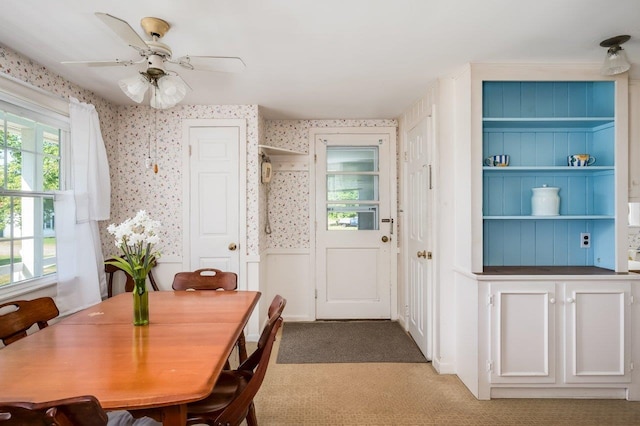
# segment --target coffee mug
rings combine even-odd
[[[589,166],[595,163],[596,159],[588,154],[574,154],[567,157],[568,166],[575,167],[580,167]]]
[[[487,166],[494,167],[503,167],[508,166],[509,162],[509,155],[506,155],[503,154],[499,155],[495,155],[488,157],[484,160],[484,164]]]

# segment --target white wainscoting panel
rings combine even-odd
[[[262,296],[263,300],[270,302],[277,293],[288,300],[283,315],[285,321],[311,321],[315,320],[314,276],[310,259],[309,249],[271,249],[266,252],[266,268],[265,272],[266,280],[266,290]]]

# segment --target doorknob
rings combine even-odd
[[[228,247],[228,248],[230,251],[234,251],[238,248],[237,247],[236,243],[230,243]]]
[[[384,236],[381,238],[382,242],[386,242],[385,243],[389,241],[389,238],[386,236]]]
[[[424,251],[418,251],[417,253],[417,257],[420,258],[421,258],[421,257],[426,259],[427,254],[426,251],[427,250],[422,250]]]

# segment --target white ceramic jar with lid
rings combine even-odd
[[[531,200],[532,212],[532,216],[559,216],[560,201],[559,192],[560,188],[556,187],[549,187],[546,185],[542,185],[542,187],[538,187],[532,188],[533,195]]]

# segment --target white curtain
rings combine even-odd
[[[108,161],[95,106],[70,98],[70,149],[65,152],[71,159],[71,190],[57,193],[55,203],[58,270],[58,291],[56,302],[62,315],[72,313],[97,303],[106,295],[106,283],[100,239],[97,220],[110,219],[110,182]]]

